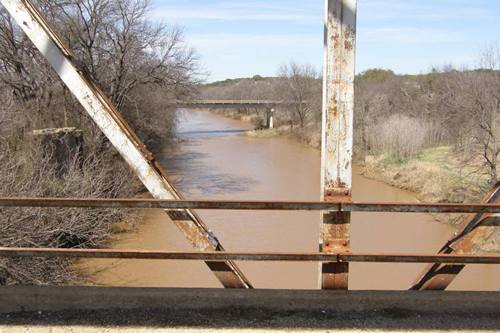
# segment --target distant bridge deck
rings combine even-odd
[[[295,101],[275,100],[193,100],[191,101],[178,101],[172,104],[180,106],[199,108],[229,108],[252,107],[260,107],[269,108],[281,106],[288,106],[300,103]]]

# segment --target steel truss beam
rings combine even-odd
[[[322,162],[321,166],[322,180],[322,200],[327,201],[338,201],[351,202],[352,174],[353,124],[356,28],[357,0],[325,0],[326,5],[325,22],[325,45],[324,68],[322,146]],[[347,252],[350,248],[349,226],[351,217],[349,212],[324,212],[321,229],[320,250],[325,253],[340,252]],[[321,267],[321,285],[323,289],[348,289],[348,276],[349,268],[348,263],[324,263]]]
[[[34,5],[28,0],[0,0],[0,1],[20,27],[44,56],[79,102],[117,150],[135,172],[154,198],[172,200],[183,199],[170,183],[152,155],[127,124],[115,107],[86,72],[78,69],[75,65],[72,53]],[[168,210],[167,213],[195,248],[202,251],[224,251],[223,247],[216,237],[194,212],[187,210]],[[251,288],[252,286],[233,262],[226,261],[215,263],[206,263],[225,287],[240,288]]]

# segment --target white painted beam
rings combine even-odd
[[[323,88],[322,158],[321,165],[321,181],[322,201],[351,202],[352,184],[353,128],[355,62],[357,0],[325,0],[325,34]],[[321,251],[326,253],[349,252],[350,248],[349,228],[351,216],[349,212],[328,213],[324,212],[322,222],[320,244]],[[320,283],[322,289],[348,289],[349,263],[322,263]]]
[[[356,33],[356,20],[357,0],[326,0],[325,35],[325,49],[323,107],[322,150],[322,194],[324,198],[333,195],[350,195],[352,186],[353,125],[354,93],[355,63]]]

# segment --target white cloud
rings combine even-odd
[[[323,42],[322,35],[304,34],[241,34],[224,33],[220,34],[203,34],[190,36],[190,41],[196,48],[210,49],[214,49],[218,50],[222,49],[227,50],[234,50],[240,53],[242,49],[255,48],[263,48],[268,46],[277,47],[285,47],[302,48],[306,49],[312,46],[322,45]]]
[[[462,41],[464,37],[462,33],[455,31],[449,31],[438,29],[425,29],[414,27],[384,27],[382,28],[372,28],[360,29],[358,38],[364,42],[371,43],[379,43],[410,44],[429,44],[442,43],[457,42]]]
[[[206,11],[196,11],[170,8],[163,8],[160,10],[154,12],[155,18],[186,20],[210,20],[233,21],[299,21],[303,22],[316,21],[318,17],[311,15],[305,15],[290,13],[279,14],[277,13],[246,13],[238,11],[223,10],[213,11],[214,10]]]
[[[291,59],[321,66],[323,37],[323,0],[152,0],[156,3],[155,18],[182,24],[187,27],[189,43],[198,50],[206,66],[213,74],[212,79],[257,74],[272,74],[278,65]],[[430,64],[468,62],[470,58],[469,51],[476,43],[498,37],[498,29],[495,29],[497,0],[358,0],[358,40],[360,68],[379,67],[390,67],[402,72],[415,72],[427,70]]]
[[[174,5],[161,5],[156,8],[154,14],[155,18],[175,20],[208,20],[231,21],[283,21],[306,22],[316,22],[322,18],[314,10],[310,10],[302,8],[300,9],[289,6],[274,5],[261,1],[245,1],[243,2],[220,2],[212,5],[208,8],[195,7],[186,3]]]
[[[280,65],[293,59],[305,63],[311,63],[320,69],[322,62],[322,49],[323,41],[322,34],[299,34],[295,35],[281,34],[259,34],[255,35],[232,33],[225,33],[221,34],[209,34],[191,35],[189,39],[202,56],[202,60],[207,69],[211,73],[210,80],[219,80],[231,77],[238,77],[251,76],[257,74],[266,75],[274,75]]]
[[[471,19],[479,19],[490,14],[487,9],[488,5],[482,0],[477,0],[473,1],[467,0],[435,0],[431,1],[415,0],[360,0],[358,6],[360,14],[368,20],[391,19],[418,21],[431,21],[435,22],[445,20],[453,20],[466,18]]]

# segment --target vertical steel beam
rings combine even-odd
[[[107,97],[87,74],[76,66],[72,54],[41,14],[28,0],[0,0],[2,4],[34,44],[44,56],[70,90],[117,150],[138,176],[155,199],[176,200],[183,198],[168,181],[164,173],[154,159],[153,155],[148,151],[128,125]],[[187,210],[166,210],[168,214],[194,247],[202,251],[224,251],[223,247],[215,236],[194,212]],[[252,286],[233,262],[207,262],[207,264],[225,288],[251,288]]]
[[[351,202],[352,176],[353,126],[356,30],[357,0],[326,0],[324,64],[323,84],[323,111],[321,175],[322,183],[322,200]],[[322,252],[329,253],[350,251],[349,231],[350,213],[344,211],[336,213],[324,213],[321,229],[320,247]],[[348,289],[348,263],[324,263],[321,267],[321,285],[323,289]]]

